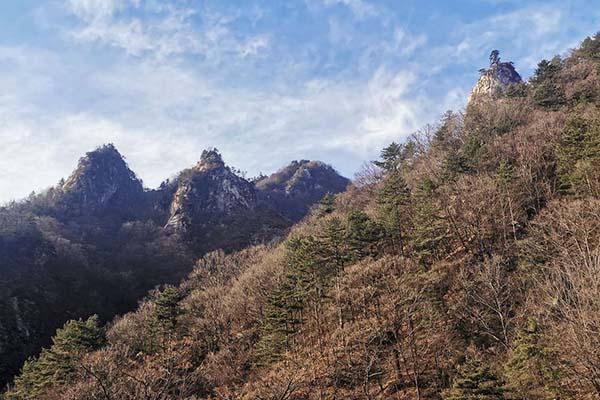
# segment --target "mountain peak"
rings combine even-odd
[[[493,99],[505,93],[509,86],[513,84],[519,84],[523,82],[521,77],[511,61],[507,62],[502,62],[500,58],[498,50],[493,50],[489,57],[489,68],[484,68],[479,71],[481,75],[477,83],[473,89],[469,98],[469,102],[475,99],[479,99],[484,98]]]
[[[141,182],[129,168],[123,157],[113,144],[105,144],[88,153],[79,160],[77,167],[71,175],[64,183],[61,188],[63,192],[73,198],[78,198],[82,206],[86,208],[95,208],[100,205],[105,204],[113,200],[119,200],[118,204],[143,192],[143,187]]]
[[[206,170],[226,167],[222,157],[222,156],[216,147],[211,149],[205,150],[202,152],[200,160],[195,168],[202,170]]]
[[[282,214],[293,221],[298,221],[308,212],[311,205],[319,201],[326,193],[338,193],[344,191],[350,182],[336,172],[334,168],[320,161],[296,160],[268,177],[263,178],[255,182],[259,200],[269,204]]]

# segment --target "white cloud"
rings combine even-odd
[[[143,8],[140,0],[125,0],[117,2],[116,0],[69,0],[68,5],[71,12],[80,19],[81,25],[67,33],[78,42],[95,42],[121,48],[131,55],[140,56],[146,53],[151,53],[162,59],[172,55],[179,55],[189,52],[196,52],[200,45],[198,36],[191,25],[190,18],[196,13],[193,9],[171,5],[167,6],[157,6],[147,5]],[[131,15],[136,11],[144,11],[149,14],[145,20]]]
[[[200,13],[195,7],[179,5],[175,3],[158,3],[140,0],[68,0],[67,4],[71,13],[80,19],[80,25],[69,31],[68,35],[80,43],[99,43],[122,49],[132,56],[152,55],[161,60],[174,56],[201,54],[213,61],[219,61],[225,56],[233,54],[243,58],[253,57],[261,55],[270,47],[269,35],[263,34],[240,38],[233,34],[229,25],[235,22],[238,15],[228,16],[207,10]],[[192,22],[194,16],[202,20],[202,29],[198,29]]]

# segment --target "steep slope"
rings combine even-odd
[[[298,221],[307,213],[310,206],[318,201],[327,193],[335,194],[345,191],[349,184],[349,180],[339,175],[332,167],[318,161],[301,160],[293,162],[270,176],[260,179],[255,183],[259,202],[266,204],[293,221]]]
[[[67,180],[42,193],[0,209],[0,385],[9,380],[28,357],[50,343],[50,337],[66,320],[99,313],[101,321],[108,321],[117,314],[131,310],[154,285],[179,282],[193,267],[193,258],[215,249],[238,250],[248,245],[271,241],[283,235],[292,222],[268,204],[258,204],[254,184],[232,173],[216,150],[205,151],[197,165],[180,173],[176,179],[154,190],[146,190],[115,147],[109,144],[87,153]],[[296,211],[301,214],[321,198],[317,195],[305,198]]]
[[[187,280],[179,288],[169,287],[153,294],[135,311],[107,326],[106,337],[66,353],[70,358],[49,362],[49,356],[30,363],[7,399],[91,399],[393,399],[557,399],[590,400],[600,398],[598,345],[600,286],[600,34],[588,39],[568,59],[541,63],[524,91],[470,104],[465,115],[448,113],[431,136],[425,135],[382,151],[384,170],[336,197],[335,204],[297,224],[283,243],[256,247],[228,255],[218,251],[201,258]],[[59,354],[67,347],[60,341],[47,354]],[[79,345],[81,336],[69,325],[64,327]],[[58,382],[43,381],[48,372],[55,372]],[[91,332],[100,328],[90,319]]]

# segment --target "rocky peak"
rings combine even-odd
[[[300,160],[295,161],[268,177],[262,178],[255,183],[259,200],[274,208],[283,215],[294,221],[301,219],[312,205],[319,201],[327,193],[338,193],[344,191],[349,184],[349,180],[341,176],[331,166],[319,161]]]
[[[94,209],[112,202],[119,206],[123,206],[125,202],[131,202],[143,193],[143,184],[130,169],[122,156],[112,144],[106,144],[88,153],[79,160],[77,167],[68,179],[59,187],[71,203],[75,203],[84,208]]]
[[[498,49],[491,52],[489,59],[490,63],[489,68],[484,68],[480,70],[480,77],[477,83],[473,89],[469,98],[469,102],[478,99],[494,99],[504,94],[511,84],[519,84],[523,82],[521,77],[516,70],[512,62],[501,62]]]
[[[207,170],[219,168],[224,168],[225,164],[219,151],[215,148],[207,150],[205,150],[202,152],[200,160],[195,167],[195,169],[200,170]]]
[[[252,184],[243,178],[238,176],[227,167],[217,149],[203,151],[200,161],[192,168],[181,173],[177,182],[177,187],[170,208],[170,215],[166,227],[178,231],[187,231],[191,227],[200,228],[209,223],[219,222],[226,218],[254,208],[256,204],[256,193]]]

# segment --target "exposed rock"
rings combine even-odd
[[[181,173],[178,179],[177,186],[170,208],[170,217],[165,227],[178,231],[187,231],[193,225],[198,224],[202,226],[210,222],[214,223],[226,217],[246,211],[253,210],[256,205],[256,195],[253,185],[249,182],[233,173],[229,167],[225,166],[221,156],[217,150],[204,151],[198,164],[192,168]]]
[[[130,169],[119,152],[111,143],[88,153],[80,159],[77,168],[59,189],[64,193],[63,202],[68,202],[68,207],[90,212],[102,210],[109,206],[116,208],[129,208],[139,200],[144,191],[142,183]]]
[[[469,98],[469,102],[479,99],[494,99],[506,93],[507,89],[513,84],[519,84],[523,83],[522,78],[515,69],[512,62],[501,62],[499,56],[499,52],[495,49],[490,56],[490,68],[480,70],[481,75],[477,83],[473,89]]]
[[[267,204],[291,220],[296,221],[304,217],[312,205],[319,201],[327,193],[338,193],[344,191],[349,184],[349,180],[341,176],[330,166],[318,161],[300,160],[302,161],[294,161],[289,165],[268,177],[262,178],[256,182],[257,193],[260,202]]]

